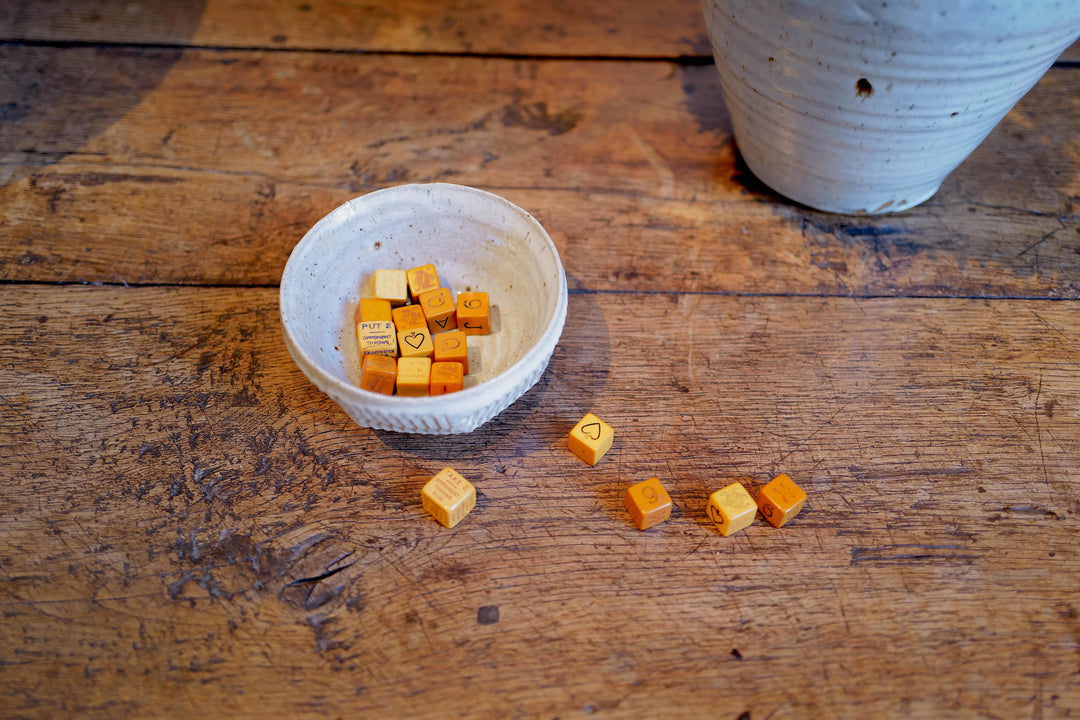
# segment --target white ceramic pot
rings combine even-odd
[[[845,213],[878,213],[904,210],[931,198],[949,172],[959,165],[1080,34],[1080,0],[735,0],[703,0],[703,9],[738,148],[752,173],[780,194],[816,209]]]

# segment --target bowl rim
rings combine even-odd
[[[291,355],[304,359],[299,369],[321,390],[337,402],[342,398],[362,403],[381,411],[406,411],[410,415],[434,411],[442,405],[457,405],[455,414],[464,414],[494,403],[491,390],[495,384],[526,376],[538,360],[545,366],[563,330],[568,302],[568,291],[566,274],[556,245],[540,222],[526,210],[497,194],[471,186],[448,183],[409,183],[375,190],[353,198],[336,207],[317,221],[294,246],[283,269],[279,286],[279,312],[285,343]],[[364,389],[331,373],[304,351],[294,339],[286,312],[285,294],[290,274],[294,274],[309,238],[316,236],[322,226],[345,221],[339,216],[352,214],[355,208],[393,198],[400,202],[400,196],[421,191],[431,198],[435,195],[472,195],[503,206],[526,222],[542,241],[542,249],[550,252],[555,266],[558,284],[555,303],[539,336],[514,362],[497,374],[480,383],[453,393],[435,396],[409,396],[387,395]],[[498,413],[525,392],[527,388],[494,413]],[[500,397],[519,383],[511,382],[510,388],[496,393]]]

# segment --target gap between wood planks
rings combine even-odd
[[[405,56],[442,58],[462,58],[551,61],[611,62],[615,63],[638,62],[656,62],[690,66],[705,66],[715,64],[712,55],[596,55],[558,53],[544,54],[419,50],[398,50],[347,48],[279,47],[252,45],[229,45],[67,40],[38,40],[0,39],[0,47],[40,47],[66,49],[71,48],[103,48],[170,50],[191,50],[224,52],[253,52],[283,54],[295,53],[302,54]]]
[[[479,52],[473,51],[402,50],[302,47],[282,47],[251,45],[233,45],[67,40],[42,40],[7,38],[0,40],[0,47],[107,48],[155,49],[162,50],[199,50],[223,52],[250,52],[353,55],[392,55],[449,58],[471,58],[542,61],[621,62],[661,62],[687,66],[706,66],[716,64],[712,55],[597,55],[557,53],[544,54]],[[1080,59],[1063,59],[1059,58],[1049,67],[1059,69],[1080,69]]]
[[[863,294],[807,292],[763,292],[716,290],[628,290],[569,288],[567,294],[580,296],[597,295],[651,296],[675,295],[680,296],[721,297],[842,299],[863,300],[888,299],[934,300],[1011,301],[1075,302],[1076,298],[1027,295],[985,295],[963,294],[936,295],[928,294],[899,294],[871,293]],[[0,286],[58,287],[93,287],[143,289],[170,288],[201,290],[231,289],[274,290],[281,288],[277,283],[242,284],[234,283],[201,284],[157,282],[129,283],[121,279],[114,281],[53,281],[0,279]]]

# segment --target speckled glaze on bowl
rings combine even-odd
[[[816,209],[844,213],[880,213],[908,209],[932,197],[950,171],[962,162],[1080,34],[1080,0],[862,0],[703,0],[703,10],[738,148],[752,173],[778,193]]]
[[[556,247],[543,227],[527,212],[499,196],[470,187],[448,184],[403,185],[379,190],[347,202],[319,221],[296,245],[286,265],[280,285],[280,307],[284,339],[292,357],[303,373],[361,426],[408,433],[447,434],[471,432],[508,407],[539,380],[561,335],[567,309],[567,281]],[[359,354],[352,318],[357,301],[366,294],[371,273],[378,268],[407,269],[431,262],[435,265],[442,284],[456,293],[468,289],[488,292],[492,307],[493,334],[470,337],[470,373],[463,391],[435,397],[386,396],[358,388]]]

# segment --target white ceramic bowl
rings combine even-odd
[[[449,184],[402,185],[373,192],[339,206],[308,231],[292,251],[280,283],[280,307],[284,338],[291,356],[304,374],[362,427],[412,433],[445,434],[470,432],[500,413],[536,383],[545,369],[563,329],[567,308],[567,281],[556,247],[545,230],[530,214],[501,197],[473,188]],[[492,334],[470,336],[470,370],[463,391],[432,397],[387,396],[358,388],[360,356],[352,318],[358,299],[367,296],[370,276],[376,268],[408,269],[429,263],[435,264],[441,283],[455,295],[467,289],[488,292],[492,308]]]

